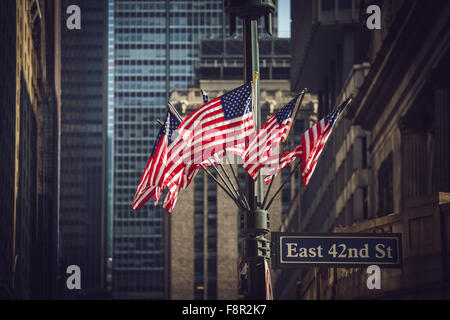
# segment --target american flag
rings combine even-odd
[[[209,166],[218,161],[226,151],[233,152],[236,147],[244,143],[254,134],[252,112],[252,89],[251,84],[245,84],[209,102],[206,93],[202,90],[203,99],[207,102],[196,110],[182,122],[178,128],[179,135],[172,148],[168,147],[167,158],[167,164],[164,175],[163,187],[168,186],[171,190],[164,201],[163,205],[169,212],[175,203],[180,188],[187,188],[202,165]]]
[[[237,146],[244,144],[254,135],[254,129],[252,111],[252,87],[250,82],[228,92],[223,95],[208,102],[197,109],[181,123],[179,130],[182,137],[190,146],[188,153],[190,153],[191,160],[198,164],[213,157],[215,154],[220,155],[224,151],[233,152]]]
[[[317,162],[328,139],[338,118],[346,106],[352,101],[352,97],[349,97],[335,110],[329,114],[315,125],[304,133],[301,137],[302,151],[302,173],[304,186],[306,186],[311,178],[316,166]]]
[[[344,109],[351,101],[351,97],[346,100],[334,111],[318,122],[312,127],[302,134],[300,144],[293,149],[284,153],[281,158],[279,167],[276,173],[280,172],[283,168],[288,166],[297,158],[301,157],[302,161],[302,173],[304,186],[306,186],[311,178],[316,166],[318,160],[338,118]],[[270,182],[273,175],[269,175],[264,178],[266,183]]]
[[[273,176],[277,174],[284,168],[288,166],[297,158],[301,157],[302,153],[302,144],[299,144],[297,147],[292,150],[283,153],[279,161],[279,165],[277,168],[275,173],[273,172],[267,174],[264,178],[264,183],[269,184],[270,183]]]
[[[172,144],[178,137],[178,133],[177,128],[181,122],[177,118],[170,110],[168,110],[165,123],[161,126],[150,157],[137,189],[132,206],[134,210],[140,209],[148,199],[155,195],[155,205],[156,205],[165,186],[164,184],[163,186],[165,169],[167,165],[167,154]]]
[[[165,187],[166,186],[170,188],[174,181],[178,181],[179,175],[181,175],[181,188],[186,189],[192,181],[197,173],[201,169],[201,165],[206,167],[211,165],[211,157],[198,163],[191,158],[191,153],[188,151],[190,148],[189,144],[179,135],[174,143],[172,145],[174,146],[168,148],[167,157],[167,164],[164,173],[164,181],[161,186]]]
[[[184,171],[182,182],[182,187],[187,188],[202,165],[206,167],[215,163],[224,156],[225,152],[235,153],[254,133],[252,110],[252,89],[251,84],[245,84],[209,102],[206,94],[202,89],[202,94],[206,103],[197,109],[181,123],[178,129],[180,133],[178,140],[174,145],[173,149],[167,152],[167,165],[163,187],[173,180],[180,171]]]
[[[139,183],[132,203],[132,208],[135,210],[139,210],[154,194],[160,195],[160,187],[152,186],[147,184],[149,171],[153,158],[154,157],[150,156],[145,170],[141,178]]]
[[[301,100],[299,94],[286,105],[280,109],[277,113],[271,116],[261,128],[253,139],[249,143],[242,154],[243,162],[243,166],[253,178],[256,180],[259,171],[264,168],[270,171],[274,171],[274,167],[278,167],[279,157],[278,148],[280,143],[286,140],[289,129],[292,123],[292,118],[293,112],[296,106]]]

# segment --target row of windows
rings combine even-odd
[[[138,235],[141,234],[159,234],[162,232],[162,228],[154,226],[147,226],[135,225],[133,226],[126,226],[122,227],[116,226],[114,229],[114,233],[117,234],[125,234],[123,235],[130,234]],[[128,204],[130,202],[129,198],[128,200]]]
[[[62,127],[62,131],[75,132],[87,132],[91,133],[100,132],[102,131],[102,125],[100,124],[76,124],[70,123],[72,124],[67,124]]]
[[[128,43],[132,42],[141,43],[150,43],[165,44],[166,40],[166,35],[163,33],[118,33],[115,37],[115,43]],[[169,36],[170,42],[193,42],[193,35],[189,33],[185,32],[172,32]]]
[[[147,107],[152,106],[152,109],[157,110],[162,110],[165,106],[165,96],[163,97],[132,97],[116,98],[115,100],[116,108],[133,106],[142,106]],[[139,113],[139,109],[128,108],[126,109],[130,112],[134,111]],[[161,106],[161,108],[156,108],[156,106]]]
[[[147,3],[120,3],[120,2],[115,5],[115,9],[116,11],[123,10],[129,10],[136,11],[149,10],[153,11],[154,10],[165,10],[166,8],[165,1],[160,1],[162,2],[153,1],[155,2]]]
[[[166,58],[166,50],[164,49],[118,49],[116,50],[115,51],[115,57],[118,59],[139,59],[145,60],[146,59],[153,59],[157,58],[162,59]]]
[[[78,84],[75,84],[71,87],[64,87],[61,91],[63,98],[68,98],[68,95],[77,95],[75,96],[90,94],[88,95],[93,95],[98,94],[102,92],[102,88],[96,87],[87,87],[81,84],[77,83]]]
[[[116,34],[115,39],[116,43],[121,42],[147,42],[164,43],[165,41],[166,35],[163,33],[135,33],[131,34]]]
[[[165,76],[166,70],[166,65],[159,65],[145,66],[133,67],[124,65],[122,66],[117,66],[115,69],[115,73],[119,75],[146,75],[151,76],[152,79],[155,76],[160,76],[162,80],[167,80],[162,76]],[[189,74],[193,73],[193,65],[170,65],[170,74]],[[116,77],[117,81],[123,77]]]
[[[116,90],[165,90],[166,86],[165,82],[152,81],[142,82],[135,82],[129,81],[131,82],[116,82]]]
[[[162,65],[166,65],[166,61],[164,60],[157,60],[141,59],[133,60],[135,59],[131,59],[127,60],[116,60],[115,63],[115,67],[120,66],[143,66],[148,65],[153,66]],[[176,61],[171,60],[170,62],[169,60],[169,65],[191,65],[193,61],[187,60],[174,60]]]
[[[140,18],[126,17],[116,17],[115,20],[115,27],[119,27],[126,26],[124,27],[135,26],[141,26],[145,27],[154,26],[165,26],[166,21],[165,17]]]

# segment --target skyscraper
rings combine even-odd
[[[61,272],[65,273],[67,266],[78,265],[82,271],[81,286],[83,292],[103,287],[105,257],[104,250],[105,218],[102,191],[103,185],[103,132],[104,128],[103,115],[105,100],[104,64],[106,51],[106,1],[72,0],[63,0],[61,21],[62,27],[61,60],[62,70],[61,98],[62,102],[61,137],[61,180],[60,205],[61,212],[60,229],[61,233],[60,260]],[[81,29],[68,29],[65,24],[70,14],[65,14],[69,5],[78,5],[81,13]]]
[[[114,216],[113,243],[113,258],[112,288],[115,296],[124,298],[141,297],[158,299],[167,296],[167,278],[164,268],[164,259],[168,253],[164,245],[163,237],[168,235],[164,217],[167,213],[160,207],[146,206],[137,212],[132,212],[130,204],[138,182],[146,163],[159,128],[155,121],[162,117],[172,88],[186,88],[192,83],[194,76],[194,66],[198,58],[199,38],[203,36],[221,37],[223,33],[223,18],[222,1],[131,1],[109,0],[110,29],[113,24],[114,38],[109,40],[109,48],[113,47],[113,65],[109,65],[109,92],[114,91],[114,107],[109,109],[109,129],[113,132],[112,151],[109,159],[112,164],[113,176],[109,175],[113,180],[114,188],[108,196],[112,204],[109,216]]]

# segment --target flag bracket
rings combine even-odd
[[[270,231],[270,216],[268,211],[257,209],[256,210],[252,210],[248,212],[241,213],[240,218],[240,224],[241,232],[245,234],[264,235]]]

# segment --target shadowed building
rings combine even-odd
[[[281,297],[307,299],[349,299],[372,298],[404,299],[449,298],[448,269],[449,198],[450,134],[448,129],[449,115],[449,77],[447,71],[450,63],[448,18],[450,11],[449,2],[437,1],[431,5],[423,1],[380,1],[381,15],[381,30],[367,30],[364,22],[367,17],[366,8],[373,3],[364,0],[360,5],[360,11],[352,16],[361,17],[362,21],[354,35],[366,34],[359,52],[335,54],[333,59],[336,63],[341,58],[355,57],[354,65],[341,86],[331,85],[329,79],[335,79],[339,63],[329,65],[328,79],[318,90],[324,93],[319,95],[319,105],[338,103],[353,93],[354,100],[336,126],[309,185],[300,192],[300,203],[291,210],[299,215],[292,225],[298,224],[297,231],[322,232],[320,231],[402,233],[403,243],[403,266],[399,269],[381,269],[381,290],[369,290],[366,285],[367,276],[365,268],[311,268],[302,273],[291,273],[291,278],[279,278],[278,291]],[[304,1],[296,3],[305,10],[292,10],[294,22],[306,20],[294,16],[310,8],[318,20],[330,1]],[[299,38],[304,42],[309,42],[308,49],[298,52],[303,59],[308,59],[315,42],[325,27],[316,25],[312,18],[313,31],[310,37]],[[293,80],[308,76],[308,68],[306,64],[293,74]],[[321,45],[318,41],[316,51],[324,50],[327,44]],[[344,43],[350,41],[343,29]],[[338,10],[332,10],[326,14],[335,14]],[[323,53],[316,53],[324,60]]]
[[[0,215],[0,297],[24,299],[54,297],[56,288],[57,264],[56,266],[58,203],[57,199],[59,160],[58,156],[60,104],[59,97],[59,23],[59,1],[37,1],[20,0],[1,2],[0,7],[3,46],[0,50],[0,69],[3,79],[0,92],[2,111],[0,130],[1,143],[0,173],[2,188],[0,195],[0,205],[2,209]]]
[[[106,46],[106,1],[96,1],[80,0],[76,1],[62,0],[63,13],[71,5],[79,5],[81,18],[81,29],[70,29],[66,26],[69,13],[61,16],[62,33],[61,48],[61,106],[62,110],[61,127],[61,150],[60,231],[61,235],[60,248],[60,271],[65,280],[67,266],[76,265],[81,268],[81,291],[73,291],[65,290],[65,295],[69,297],[76,295],[88,297],[91,291],[104,288],[105,268],[105,203],[103,198],[104,178],[104,149],[103,136],[105,128],[104,111],[106,83],[104,79],[106,72],[105,64]]]
[[[365,60],[368,44],[367,30],[361,27],[359,16],[360,1],[339,1],[304,0],[291,2],[292,30],[291,50],[292,64],[290,76],[292,88],[297,90],[306,86],[318,99],[318,119],[322,119],[351,94],[356,95],[369,67]],[[367,147],[370,137],[368,132],[341,116],[324,148],[313,175],[306,188],[300,182],[279,231],[301,232],[329,232],[337,225],[351,225],[368,217],[367,205],[368,179]],[[301,278],[301,271],[293,270],[278,270],[274,276],[275,297],[286,299]],[[312,121],[305,126],[305,130],[314,125],[316,121]]]

